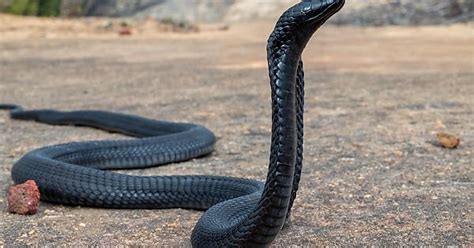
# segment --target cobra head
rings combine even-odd
[[[293,10],[295,21],[299,27],[297,28],[298,32],[298,36],[299,41],[305,45],[316,30],[328,20],[332,16],[336,13],[344,6],[345,0],[304,0],[296,6]]]
[[[286,36],[286,40],[291,39],[303,49],[316,30],[343,7],[345,0],[303,0],[303,1],[290,8],[281,16],[276,26],[274,35],[280,37],[270,37],[270,42],[277,40],[285,40],[284,36]]]

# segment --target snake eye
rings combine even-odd
[[[311,11],[312,7],[313,6],[308,5],[308,6],[303,7],[302,11],[303,13],[307,13]]]

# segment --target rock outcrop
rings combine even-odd
[[[144,18],[151,17],[161,20],[172,20],[176,22],[226,22],[256,20],[261,19],[275,19],[287,8],[300,0],[268,0],[262,1],[246,0],[123,0],[61,0],[61,16],[103,16]],[[445,24],[473,21],[474,17],[474,0],[351,0],[346,2],[346,6],[331,22],[337,24],[368,25],[422,25]],[[0,10],[8,11],[15,5],[29,3],[28,0],[0,0]],[[17,11],[12,13],[28,15],[28,11]]]
[[[67,16],[76,15],[109,16],[121,17],[125,16],[144,17],[153,17],[159,19],[193,22],[241,21],[276,18],[287,8],[299,0],[270,0],[266,1],[244,0],[149,0],[63,0],[62,13]],[[331,21],[336,24],[373,25],[401,25],[424,24],[440,24],[470,21],[474,18],[474,3],[470,0],[352,0],[347,2],[344,10]]]

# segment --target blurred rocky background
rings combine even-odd
[[[59,16],[73,17],[82,16],[97,16],[146,18],[150,17],[160,20],[171,20],[179,22],[198,22],[202,23],[217,22],[228,22],[275,18],[292,3],[298,2],[298,0],[99,0],[0,0],[0,10],[9,13],[22,15]],[[445,24],[473,21],[474,15],[474,0],[348,0],[342,13],[331,21],[336,24],[371,25],[422,25]]]

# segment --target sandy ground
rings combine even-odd
[[[402,245],[473,245],[472,221],[474,122],[474,39],[472,26],[363,28],[326,26],[320,31],[305,51],[306,77],[305,162],[300,192],[293,211],[292,225],[277,237],[273,247],[310,247],[328,245],[350,246],[369,245],[381,246]],[[154,169],[126,171],[134,175],[204,174],[238,176],[263,180],[266,174],[270,136],[270,99],[265,57],[265,41],[272,27],[272,22],[233,26],[229,31],[188,34],[160,34],[119,37],[115,35],[34,35],[15,32],[0,36],[0,102],[20,103],[28,108],[85,109],[103,109],[137,114],[158,119],[193,122],[205,125],[215,132],[219,139],[214,153],[207,157]],[[166,210],[117,210],[59,206],[43,203],[37,215],[25,217],[6,213],[6,194],[0,194],[0,246],[29,245],[128,245],[189,246],[190,233],[202,212],[178,209]],[[0,114],[0,191],[5,192],[10,182],[10,170],[13,163],[29,150],[48,145],[73,141],[122,137],[86,128],[56,127],[33,123],[9,120],[7,112]],[[460,135],[462,142],[457,150],[447,150],[433,144],[437,131],[447,131]]]

